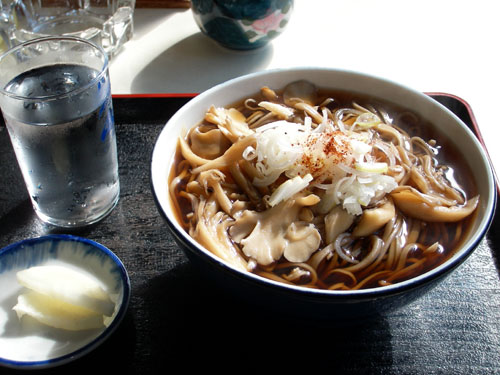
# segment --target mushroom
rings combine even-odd
[[[228,236],[227,228],[233,221],[226,215],[216,210],[217,203],[212,197],[207,200],[202,199],[196,209],[197,210],[199,219],[195,228],[190,230],[190,234],[196,241],[222,259],[228,262],[241,270],[248,270],[248,263],[241,255],[236,247]]]
[[[429,222],[456,222],[461,220],[470,215],[477,207],[479,200],[479,195],[472,198],[463,205],[445,206],[446,205],[432,204],[432,200],[426,199],[425,195],[413,189],[411,190],[402,190],[391,193],[391,198],[392,197],[396,206],[407,216]]]
[[[276,101],[278,100],[278,96],[275,91],[266,86],[263,86],[260,91],[264,98],[269,101]]]
[[[283,92],[283,97],[286,104],[292,106],[298,101],[304,102],[312,106],[317,102],[317,89],[315,85],[308,81],[304,80],[300,80],[289,83],[284,89]]]
[[[341,233],[345,232],[352,224],[355,216],[349,213],[340,206],[336,206],[326,215],[324,219],[325,225],[325,235],[326,243],[329,244],[333,242],[337,237]]]
[[[320,234],[313,224],[309,224],[301,222],[293,222],[288,228],[285,237],[287,240],[287,245],[284,251],[284,257],[291,262],[303,262],[307,261],[313,252],[317,250],[321,242],[321,236]]]
[[[389,200],[380,206],[373,208],[364,210],[360,220],[356,226],[353,231],[353,237],[365,237],[373,233],[379,229],[383,226],[393,218],[395,214],[395,208],[393,202]]]
[[[294,104],[294,108],[303,111],[314,120],[315,123],[320,124],[322,123],[324,119],[323,117],[318,111],[315,107],[305,102],[297,102]]]
[[[245,175],[241,169],[239,162],[234,163],[230,164],[229,168],[231,175],[238,186],[243,190],[250,200],[252,202],[257,205],[261,202],[262,198],[257,189],[256,189]]]
[[[285,119],[285,120],[293,116],[294,113],[292,109],[283,105],[267,101],[261,101],[263,102],[259,102],[259,106],[269,111],[281,119]]]
[[[234,143],[240,138],[253,134],[254,131],[250,129],[246,121],[246,117],[241,112],[234,108],[227,109],[225,108],[218,108],[212,105],[205,115],[205,120],[218,126],[218,127],[229,140]]]
[[[192,164],[199,164],[196,168],[192,170],[192,174],[197,174],[210,169],[221,169],[230,165],[242,159],[242,154],[247,147],[255,143],[255,138],[253,135],[242,138],[235,143],[222,155],[213,160],[209,160],[198,157],[189,153],[190,149],[186,142],[181,139],[180,141],[182,154]]]
[[[228,138],[224,136],[220,129],[213,128],[207,131],[200,131],[200,127],[198,127],[190,134],[191,146],[192,152],[201,157],[207,159],[213,159],[222,155],[231,145],[231,143]]]
[[[224,190],[221,185],[221,181],[224,181],[225,176],[222,172],[213,169],[200,173],[198,180],[201,186],[203,186],[207,195],[212,190],[219,205],[227,214],[231,214],[232,205],[231,201],[227,196]]]
[[[259,212],[248,210],[244,211],[235,221],[229,230],[230,235],[234,242],[241,245],[243,253],[248,257],[254,259],[261,265],[268,265],[280,259],[283,254],[287,258],[307,260],[310,256],[320,245],[321,237],[314,225],[297,221],[301,209],[307,205],[313,205],[318,201],[313,194],[308,196],[301,196],[287,200],[265,211]]]

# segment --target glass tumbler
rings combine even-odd
[[[25,41],[41,37],[56,36],[67,36],[78,37],[89,40],[103,47],[110,57],[118,53],[121,48],[133,35],[133,17],[135,6],[135,0],[4,0],[0,0],[0,50],[12,47]]]
[[[117,152],[107,55],[102,48],[84,39],[69,37],[49,37],[28,41],[9,50],[0,56],[0,108],[35,212],[42,221],[61,227],[79,227],[95,223],[111,212],[118,200],[120,187],[119,182]]]

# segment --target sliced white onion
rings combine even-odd
[[[313,180],[312,174],[307,174],[304,178],[297,176],[284,182],[274,191],[270,197],[268,202],[270,206],[274,206],[281,202],[290,198],[308,186],[309,182]]]
[[[243,151],[242,155],[244,159],[249,161],[255,159],[257,156],[255,148],[251,146],[249,146]]]
[[[273,129],[278,127],[285,126],[287,130],[292,129],[296,129],[294,130],[300,131],[305,129],[303,124],[291,122],[284,120],[279,120],[264,125],[256,129],[255,128],[256,133],[261,133],[270,129]]]
[[[355,139],[351,137],[350,142],[353,152],[358,155],[364,155],[372,151],[372,146],[360,140]]]
[[[252,182],[256,187],[264,187],[268,186],[277,180],[281,173],[280,171],[277,171],[270,174],[265,175],[265,177],[261,178],[259,178],[255,177]]]

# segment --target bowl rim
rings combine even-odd
[[[288,290],[315,297],[322,297],[327,296],[339,299],[358,297],[359,298],[371,298],[400,293],[407,290],[416,288],[430,281],[441,277],[464,262],[472,253],[483,239],[493,220],[496,206],[496,184],[489,159],[483,146],[469,128],[450,110],[427,95],[408,86],[389,79],[370,74],[347,69],[302,66],[291,68],[278,68],[259,71],[240,76],[218,84],[202,92],[181,107],[166,123],[158,136],[153,149],[150,169],[151,177],[151,186],[155,202],[161,215],[176,238],[191,251],[195,249],[205,258],[226,271],[246,280],[250,280],[264,286],[274,287],[280,290]],[[443,263],[425,273],[410,279],[387,286],[345,291],[318,289],[286,284],[276,281],[264,278],[255,274],[238,270],[224,260],[220,259],[195,241],[180,227],[175,218],[164,207],[165,201],[157,190],[161,184],[158,179],[163,177],[155,173],[160,166],[170,165],[173,154],[169,154],[171,159],[166,164],[164,160],[159,160],[162,153],[160,149],[162,141],[167,136],[169,124],[174,123],[193,107],[212,95],[230,86],[278,74],[295,74],[298,78],[305,74],[339,74],[350,75],[369,81],[377,81],[384,85],[388,85],[395,89],[402,90],[423,100],[427,105],[436,107],[454,120],[475,144],[487,174],[488,190],[490,199],[485,204],[485,214],[480,220],[478,228],[471,236],[468,246],[463,247]],[[165,199],[171,199],[167,190]],[[196,124],[189,124],[183,128],[189,128]],[[252,93],[245,92],[243,96]]]
[[[109,326],[104,329],[100,334],[88,343],[74,351],[51,359],[31,361],[24,361],[12,360],[0,357],[0,366],[21,369],[44,369],[62,365],[77,359],[87,354],[96,348],[109,338],[121,323],[126,313],[130,301],[131,291],[131,286],[128,273],[120,258],[109,249],[103,245],[90,239],[68,234],[49,234],[43,236],[25,239],[10,244],[5,247],[0,249],[0,257],[8,253],[12,253],[25,246],[49,241],[66,242],[79,242],[84,243],[96,249],[101,252],[110,259],[117,267],[123,287],[123,293],[120,308]]]

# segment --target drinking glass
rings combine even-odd
[[[87,39],[103,47],[110,57],[115,55],[120,49],[133,35],[133,15],[135,7],[135,0],[0,0],[0,52],[3,44],[4,48],[9,48],[28,40],[42,37],[63,35]]]
[[[0,56],[0,106],[13,147],[36,214],[45,222],[62,227],[79,227],[97,222],[111,211],[118,201],[120,188],[119,182],[117,152],[107,55],[101,47],[81,38],[65,37],[49,37],[28,41],[9,50]]]

